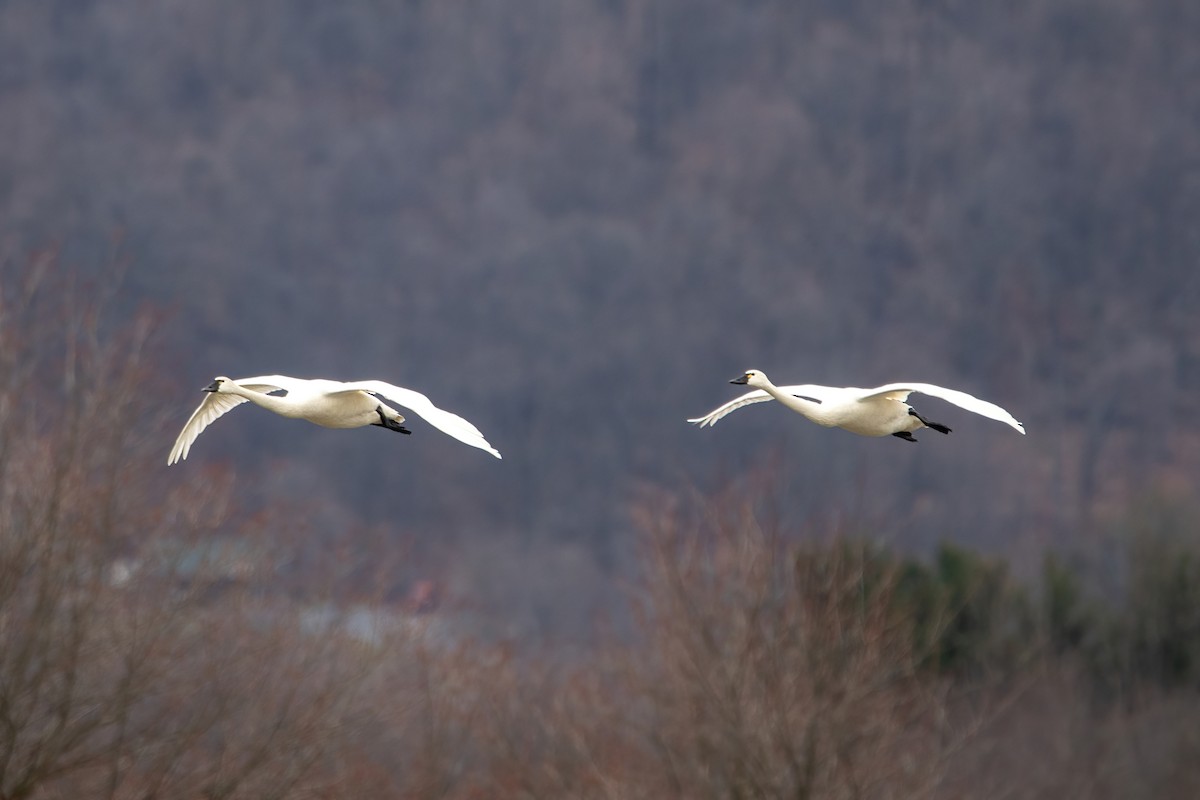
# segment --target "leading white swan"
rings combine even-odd
[[[967,410],[1004,423],[1025,434],[1024,426],[1003,408],[963,392],[923,383],[894,383],[870,389],[842,388],[813,385],[775,386],[760,370],[748,370],[745,374],[729,383],[752,386],[757,389],[724,404],[705,415],[687,421],[703,427],[712,425],[731,412],[746,405],[774,399],[813,422],[826,427],[838,427],[859,435],[879,437],[889,435],[916,442],[912,432],[925,427],[947,434],[952,431],[949,427],[926,419],[905,402],[911,393],[919,393],[937,397]]]
[[[381,400],[387,399],[413,412],[443,432],[464,443],[487,451],[497,458],[502,458],[472,423],[457,415],[436,407],[424,394],[380,381],[341,382],[321,379],[300,379],[278,375],[232,380],[221,375],[203,390],[209,394],[193,413],[179,435],[168,457],[168,465],[185,460],[195,440],[206,427],[233,408],[247,401],[285,417],[304,419],[327,428],[346,429],[373,425],[405,434],[412,433],[402,425],[406,418]],[[286,392],[281,397],[271,393],[278,391]]]

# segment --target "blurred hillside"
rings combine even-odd
[[[455,594],[483,605],[501,603],[552,631],[572,628],[605,602],[609,576],[626,568],[631,543],[626,509],[645,484],[707,489],[765,469],[779,485],[779,512],[792,521],[820,520],[922,549],[941,539],[1006,553],[1031,570],[1047,545],[1078,546],[1100,522],[1146,492],[1188,490],[1200,466],[1200,323],[1200,136],[1200,7],[1168,0],[1028,0],[999,7],[957,1],[876,5],[845,0],[546,0],[458,3],[17,0],[0,5],[0,231],[7,263],[49,246],[86,272],[128,261],[120,302],[167,307],[171,375],[156,405],[183,421],[214,374],[376,377],[416,389],[475,422],[505,456],[497,463],[415,423],[413,437],[321,431],[245,409],[207,432],[171,481],[204,481],[204,463],[236,461],[247,492],[290,496],[312,508],[313,535],[332,537],[367,522],[383,543],[404,541]],[[683,422],[736,394],[725,381],[752,366],[780,381],[862,385],[912,379],[959,387],[1005,406],[1027,425],[1028,437],[928,399],[920,407],[956,431],[912,445],[822,430],[778,408],[756,407],[703,432]]]

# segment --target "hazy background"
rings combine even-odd
[[[376,431],[330,432],[243,408],[207,432],[169,481],[206,481],[205,463],[235,463],[243,492],[290,496],[312,513],[296,549],[366,527],[373,547],[404,551],[407,583],[428,579],[460,607],[487,608],[503,632],[576,637],[611,600],[630,564],[630,505],[649,487],[710,490],[748,475],[769,474],[780,514],[800,526],[818,520],[923,552],[942,539],[1011,557],[1019,573],[1050,547],[1085,549],[1109,516],[1146,493],[1191,493],[1200,453],[1194,422],[1200,412],[1200,135],[1200,5],[1166,0],[1031,0],[1010,3],[727,0],[320,1],[22,0],[0,3],[0,243],[10,264],[50,247],[82,272],[111,277],[113,264],[127,264],[119,303],[165,309],[162,408],[183,423],[213,375],[377,378],[416,389],[475,422],[505,457],[498,462],[414,420],[411,438]],[[1028,437],[928,398],[917,407],[956,430],[913,445],[820,429],[777,407],[757,406],[702,432],[684,423],[740,392],[725,381],[754,366],[780,382],[868,386],[902,379],[942,383],[1002,404],[1027,425]]]

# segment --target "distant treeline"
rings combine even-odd
[[[479,462],[419,428],[403,441],[296,429],[246,410],[201,441],[179,482],[214,462],[240,465],[243,501],[280,491],[311,511],[306,549],[332,548],[365,524],[375,554],[412,550],[402,563],[478,606],[506,610],[514,625],[547,636],[584,632],[634,566],[629,506],[644,484],[712,491],[731,478],[771,468],[789,519],[849,518],[903,549],[927,552],[940,541],[1005,554],[1081,549],[1139,496],[1190,484],[1200,465],[1200,269],[1200,136],[1200,6],[1171,0],[1030,0],[1013,4],[828,2],[824,0],[529,0],[517,15],[507,0],[157,3],[20,0],[0,4],[0,255],[13,270],[53,249],[127,317],[146,305],[160,309],[167,355],[155,366],[154,409],[181,423],[213,375],[376,376],[421,390],[478,423],[505,455],[503,463]],[[683,422],[732,395],[727,379],[753,366],[781,381],[863,386],[913,378],[965,389],[1009,408],[1030,430],[1027,438],[948,409],[953,436],[912,446],[820,430],[767,405],[701,432]]]

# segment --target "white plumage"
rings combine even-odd
[[[272,375],[234,380],[221,376],[203,390],[210,393],[191,416],[178,437],[168,457],[168,466],[186,458],[192,445],[201,432],[217,419],[235,407],[248,401],[286,417],[304,419],[324,427],[341,429],[374,425],[402,433],[411,433],[402,426],[405,417],[383,401],[389,400],[413,412],[441,431],[464,443],[487,451],[497,458],[501,457],[472,423],[457,415],[436,407],[424,394],[380,381],[341,382],[321,379],[300,379],[279,375]],[[281,391],[287,394],[280,396],[271,393]]]
[[[920,393],[939,398],[972,412],[1005,423],[1024,435],[1024,426],[1002,407],[963,392],[923,383],[894,383],[870,389],[828,387],[812,384],[777,387],[759,370],[750,370],[730,383],[753,386],[755,390],[722,405],[705,415],[688,421],[703,427],[712,425],[732,411],[753,403],[776,400],[812,421],[825,427],[838,427],[863,436],[880,436],[893,435],[915,442],[912,432],[925,426],[949,434],[949,427],[927,420],[905,402],[911,393]]]

